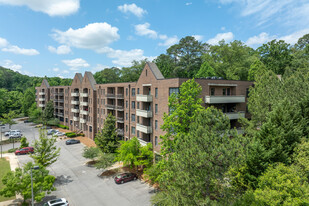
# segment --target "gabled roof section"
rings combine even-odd
[[[45,85],[48,89],[50,86],[48,82],[47,79],[43,79],[42,84],[43,85]]]
[[[148,65],[150,69],[153,73],[156,78],[156,79],[160,80],[158,79],[164,79],[164,77],[161,72],[158,68],[156,64],[152,62],[147,62],[146,64]]]
[[[91,72],[87,72],[86,70],[84,77],[85,79],[87,77],[93,90],[96,90],[95,83],[96,85],[96,82],[94,78],[92,73]]]
[[[83,78],[81,73],[76,73],[76,75],[80,81],[81,84]]]

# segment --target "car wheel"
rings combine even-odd
[[[134,177],[134,180],[137,180],[137,177]]]
[[[123,182],[125,181],[121,181],[121,184],[125,183]]]

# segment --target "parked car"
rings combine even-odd
[[[23,154],[34,153],[34,148],[32,147],[25,147],[21,149],[15,151],[15,155],[19,155]]]
[[[55,199],[48,201],[49,202],[43,204],[43,206],[69,206],[69,205],[68,201],[64,198],[57,198],[59,199]]]
[[[52,135],[60,136],[64,136],[65,134],[65,133],[58,131],[56,132]]]
[[[66,141],[66,145],[75,144],[81,143],[80,142],[80,140],[75,139],[71,139]]]
[[[51,135],[58,132],[60,131],[54,129],[50,129],[47,131],[47,135]]]
[[[45,130],[49,129],[52,129],[51,126],[42,126],[41,129],[47,129]]]
[[[137,174],[133,173],[123,173],[121,174],[120,174],[116,176],[115,177],[114,179],[115,183],[119,184],[121,183],[122,185],[125,181],[126,182],[138,179],[138,178]]]
[[[30,123],[31,121],[27,119],[28,120],[24,120],[24,123]]]
[[[21,138],[22,136],[22,134],[18,132],[14,132],[16,133],[10,133],[9,138],[10,139],[17,138]]]
[[[11,131],[5,132],[5,136],[8,136],[12,133],[20,133],[22,135],[20,130],[9,130]]]

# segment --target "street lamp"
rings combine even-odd
[[[33,189],[33,180],[32,173],[32,169],[36,170],[39,169],[39,166],[33,166],[35,167],[31,167],[31,192],[32,198],[31,203],[32,201],[32,206],[34,206],[34,202]]]

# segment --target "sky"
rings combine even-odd
[[[239,40],[251,47],[256,48],[273,39],[281,39],[290,44],[295,44],[298,39],[309,32],[309,0],[186,0],[139,0],[133,1],[111,0],[0,0],[0,65],[30,76],[72,78],[76,72],[84,73],[86,71],[97,72],[105,68],[131,66],[132,61],[145,59],[152,60],[166,51],[169,46],[178,43],[180,39],[189,36],[194,36],[197,40],[214,45],[223,39],[227,42]]]

